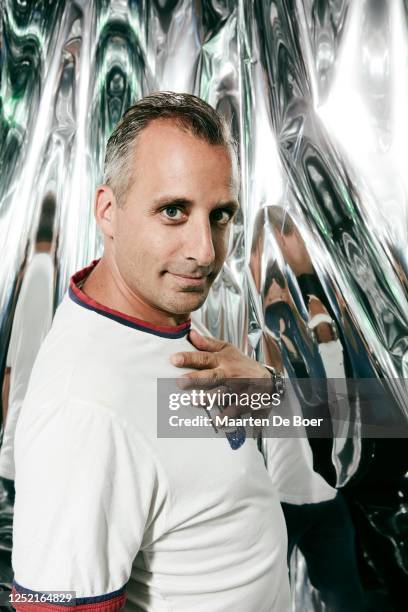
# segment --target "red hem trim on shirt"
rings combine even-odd
[[[169,326],[156,325],[146,321],[126,314],[111,308],[105,306],[94,300],[85,294],[76,284],[80,282],[86,279],[86,278],[95,267],[100,260],[101,259],[95,259],[91,264],[75,273],[70,280],[70,288],[79,300],[91,307],[135,324],[136,325],[155,331],[166,333],[177,333],[188,329],[191,324],[191,318],[179,325]]]
[[[41,612],[48,609],[51,612],[68,612],[73,609],[76,612],[119,612],[124,606],[126,598],[126,594],[124,591],[123,593],[111,599],[107,599],[102,601],[96,601],[92,603],[81,603],[77,605],[73,604],[59,605],[46,602],[20,602],[12,603],[12,605],[17,612],[21,611],[28,612]],[[13,587],[12,592],[14,602],[17,596],[22,594]]]

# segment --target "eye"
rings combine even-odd
[[[211,215],[212,221],[221,225],[226,225],[231,219],[233,215],[232,211],[228,209],[217,209],[213,211]]]
[[[177,220],[177,221],[182,219],[184,215],[183,211],[178,207],[176,206],[167,206],[162,210],[162,214],[164,214],[165,218],[166,218],[170,220]]]

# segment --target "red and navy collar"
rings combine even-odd
[[[158,336],[168,338],[181,338],[185,336],[190,329],[191,321],[190,319],[178,325],[170,326],[159,326],[115,310],[105,306],[99,303],[88,296],[81,290],[80,286],[97,264],[100,259],[96,259],[91,264],[75,273],[70,279],[69,292],[70,298],[76,303],[81,306],[120,323],[126,326]]]

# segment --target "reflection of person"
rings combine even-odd
[[[308,377],[323,378],[325,374],[324,367],[316,345],[311,337],[306,324],[299,312],[290,292],[285,278],[275,263],[267,267],[264,290],[264,299],[265,321],[267,325],[282,341],[285,364],[289,371],[293,371],[293,375],[302,378]]]
[[[353,528],[347,506],[340,493],[321,480],[312,472],[313,458],[309,444],[304,449],[302,469],[292,470],[293,491],[298,491],[298,495],[280,495],[288,531],[288,559],[296,545],[300,549],[305,558],[310,580],[330,612],[363,610],[363,595],[357,570]],[[275,261],[272,265],[267,266],[263,290],[264,297],[263,304],[266,325],[281,339],[283,357],[291,378],[304,377],[324,378],[325,372],[320,355],[315,344],[311,340],[305,321],[300,314],[286,282]],[[285,261],[291,264],[294,274],[310,273],[310,259],[304,242],[290,216],[281,207],[267,207],[258,213],[252,249],[251,268],[259,293],[261,273],[260,266],[261,261],[257,254],[264,241],[264,225],[271,225]],[[315,331],[318,343],[333,342],[327,320],[315,319]],[[279,470],[273,439],[266,439],[264,445],[270,473]],[[309,480],[316,483],[316,492],[307,500],[301,493],[308,468]],[[323,314],[321,301],[311,298],[308,305],[309,315]],[[321,451],[323,445],[331,444],[331,440],[318,440],[317,449]],[[292,396],[285,399],[294,405],[297,399],[291,388]],[[307,400],[298,392],[302,408]],[[309,400],[305,414],[309,415],[312,407]],[[321,405],[317,413],[323,414]],[[288,470],[291,464],[287,459]]]
[[[0,450],[0,477],[14,481],[14,437],[17,420],[27,388],[33,364],[41,344],[51,325],[53,312],[54,290],[53,229],[55,213],[55,200],[53,194],[47,194],[42,204],[37,232],[35,238],[34,254],[25,270],[15,310],[7,358],[5,375],[3,383],[3,419],[5,423],[2,446]],[[2,483],[11,488],[10,483]]]
[[[370,357],[372,350],[360,334],[340,292],[329,285],[323,285],[315,269],[300,232],[291,216],[282,207],[270,207],[268,214],[270,223],[284,259],[293,272],[309,312],[309,327],[313,327],[328,377],[335,378],[334,386],[346,393],[349,384],[350,428],[355,427],[352,437],[335,440],[335,452],[343,465],[343,474],[347,474],[347,485],[342,492],[347,501],[356,525],[357,536],[357,551],[362,579],[371,591],[373,582],[373,567],[379,577],[378,581],[397,602],[406,590],[406,577],[400,570],[397,551],[384,554],[385,549],[390,551],[388,539],[380,537],[378,526],[371,518],[379,507],[389,506],[389,500],[396,497],[407,470],[406,444],[404,440],[360,438],[362,428],[358,420],[354,426],[354,410],[358,413],[363,405],[366,418],[368,410],[380,421],[384,414],[392,415],[396,403],[390,395],[385,403],[382,394],[369,393],[370,379],[378,380],[375,366]],[[360,380],[368,379],[368,385],[350,386],[351,379]],[[358,297],[370,312],[371,307],[366,302],[367,296],[360,292]]]
[[[127,589],[127,609],[192,611],[259,610],[284,612],[290,609],[286,554],[286,532],[282,512],[254,439],[248,439],[235,451],[223,436],[216,438],[158,438],[156,421],[157,379],[176,377],[180,371],[169,361],[175,351],[192,351],[187,339],[190,312],[201,306],[225,258],[231,221],[237,206],[237,160],[227,128],[214,110],[196,97],[180,94],[160,93],[145,98],[129,109],[108,142],[105,171],[106,183],[97,189],[95,214],[104,236],[104,256],[74,276],[38,356],[18,425],[16,437],[16,493],[13,560],[16,591],[75,590],[77,605],[92,610],[116,610],[122,607]],[[252,376],[269,377],[266,369],[244,356]]]
[[[327,344],[336,340],[336,330],[334,322],[320,296],[313,295],[313,293],[304,291],[301,279],[316,275],[302,235],[288,212],[280,206],[271,206],[266,208],[268,220],[274,232],[275,237],[284,259],[300,283],[300,287],[309,315],[308,327],[313,331],[321,352],[327,351]],[[329,359],[325,359],[325,367],[330,369],[329,377],[333,369]],[[344,376],[344,370],[341,365],[337,370],[337,376]],[[341,353],[341,343],[336,343],[337,352]]]
[[[350,320],[342,297],[333,291],[329,299],[315,270],[303,238],[291,215],[280,206],[272,206],[268,209],[268,220],[274,232],[275,237],[285,261],[294,274],[308,311],[309,318],[308,326],[314,334],[325,366],[327,376],[333,378],[340,378],[344,376],[375,377],[374,372],[369,363],[359,335]]]

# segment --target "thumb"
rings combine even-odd
[[[201,351],[214,352],[220,351],[225,345],[225,343],[210,337],[207,337],[200,334],[195,330],[191,330],[189,334],[189,340],[193,345],[197,349]]]

